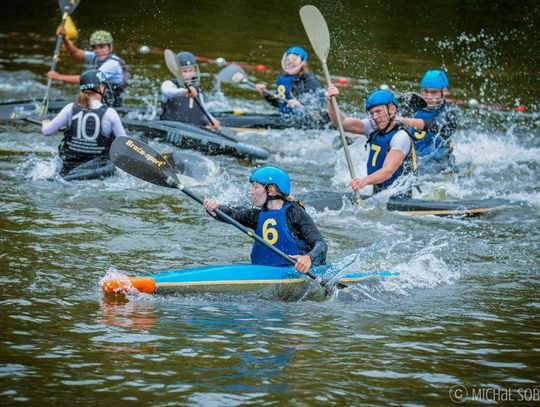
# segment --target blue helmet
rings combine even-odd
[[[308,55],[305,49],[299,46],[293,46],[289,48],[288,48],[285,53],[285,56],[291,54],[295,54],[299,56],[300,56],[301,60],[307,62],[308,58]]]
[[[443,70],[437,69],[430,69],[432,70],[427,70],[423,77],[421,81],[421,88],[424,89],[430,88],[431,89],[438,89],[442,90],[450,86],[449,81],[447,75]]]
[[[391,92],[387,90],[376,90],[369,95],[365,103],[365,107],[367,111],[374,107],[381,105],[385,105],[394,104],[399,109],[399,103],[395,96]]]
[[[284,196],[289,196],[290,192],[290,179],[288,174],[280,168],[272,166],[265,166],[257,169],[252,173],[249,179],[250,182],[256,182],[265,185],[275,185]]]

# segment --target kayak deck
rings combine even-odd
[[[130,288],[134,288],[141,292],[150,293],[159,293],[174,292],[189,293],[212,292],[235,292],[258,291],[271,286],[276,287],[305,285],[311,279],[289,267],[276,267],[246,264],[236,264],[234,265],[210,266],[176,270],[169,271],[142,277],[112,276],[103,278],[101,286],[106,293],[117,293],[128,292]],[[350,273],[339,278],[339,282],[354,283],[371,279],[377,279],[398,276],[398,272],[369,272],[365,273]],[[315,268],[311,271],[322,278],[329,269],[329,265],[325,267]]]

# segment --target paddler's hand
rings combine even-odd
[[[299,99],[294,98],[287,101],[287,107],[288,107],[293,109],[298,107],[302,105],[301,104],[298,100]]]
[[[264,96],[266,91],[266,85],[262,83],[257,83],[255,86],[257,91],[259,92],[261,96]]]
[[[354,178],[349,184],[350,187],[355,191],[369,185],[365,180],[365,178]]]
[[[310,256],[306,255],[291,255],[290,257],[297,260],[297,261],[294,267],[296,271],[303,273],[307,273],[312,265],[312,261]]]
[[[196,98],[198,94],[197,89],[194,87],[190,87],[186,88],[186,96],[192,98]]]
[[[59,26],[57,29],[56,33],[57,37],[59,35],[65,36],[64,37],[66,36],[66,32],[65,27]]]
[[[331,102],[331,98],[334,97],[338,97],[340,93],[338,89],[335,85],[331,84],[330,85],[327,89],[327,98],[328,102]]]
[[[62,80],[61,77],[62,75],[55,71],[49,71],[46,76],[52,80],[60,81]]]
[[[203,206],[210,215],[214,217],[217,217],[217,214],[215,212],[215,210],[219,208],[219,203],[216,201],[215,200],[206,198],[206,199],[203,200]]]
[[[213,119],[211,124],[209,124],[210,128],[214,130],[219,131],[221,127],[220,123],[217,119]]]

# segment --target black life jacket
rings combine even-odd
[[[70,125],[64,133],[64,137],[59,147],[60,156],[64,162],[68,162],[73,164],[86,162],[98,157],[108,157],[110,147],[114,138],[112,134],[106,135],[103,133],[102,126],[103,117],[108,108],[105,104],[97,109],[85,109],[74,103],[72,110],[72,119]]]
[[[195,100],[187,96],[179,96],[175,97],[169,98],[164,102],[162,102],[162,108],[163,112],[161,116],[160,115],[161,120],[169,120],[192,124],[199,126],[204,126],[208,124],[208,121],[204,113]],[[177,88],[184,88],[184,86],[177,80],[171,80]],[[195,88],[200,95],[202,90],[197,86],[189,86]]]

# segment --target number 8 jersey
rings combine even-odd
[[[103,118],[108,108],[105,104],[100,107],[95,109],[85,109],[75,104],[72,106],[72,117],[71,124],[64,133],[64,138],[59,147],[60,154],[63,159],[73,162],[85,162],[94,158],[108,155],[110,147],[114,138],[112,135],[105,135],[102,128]]]

